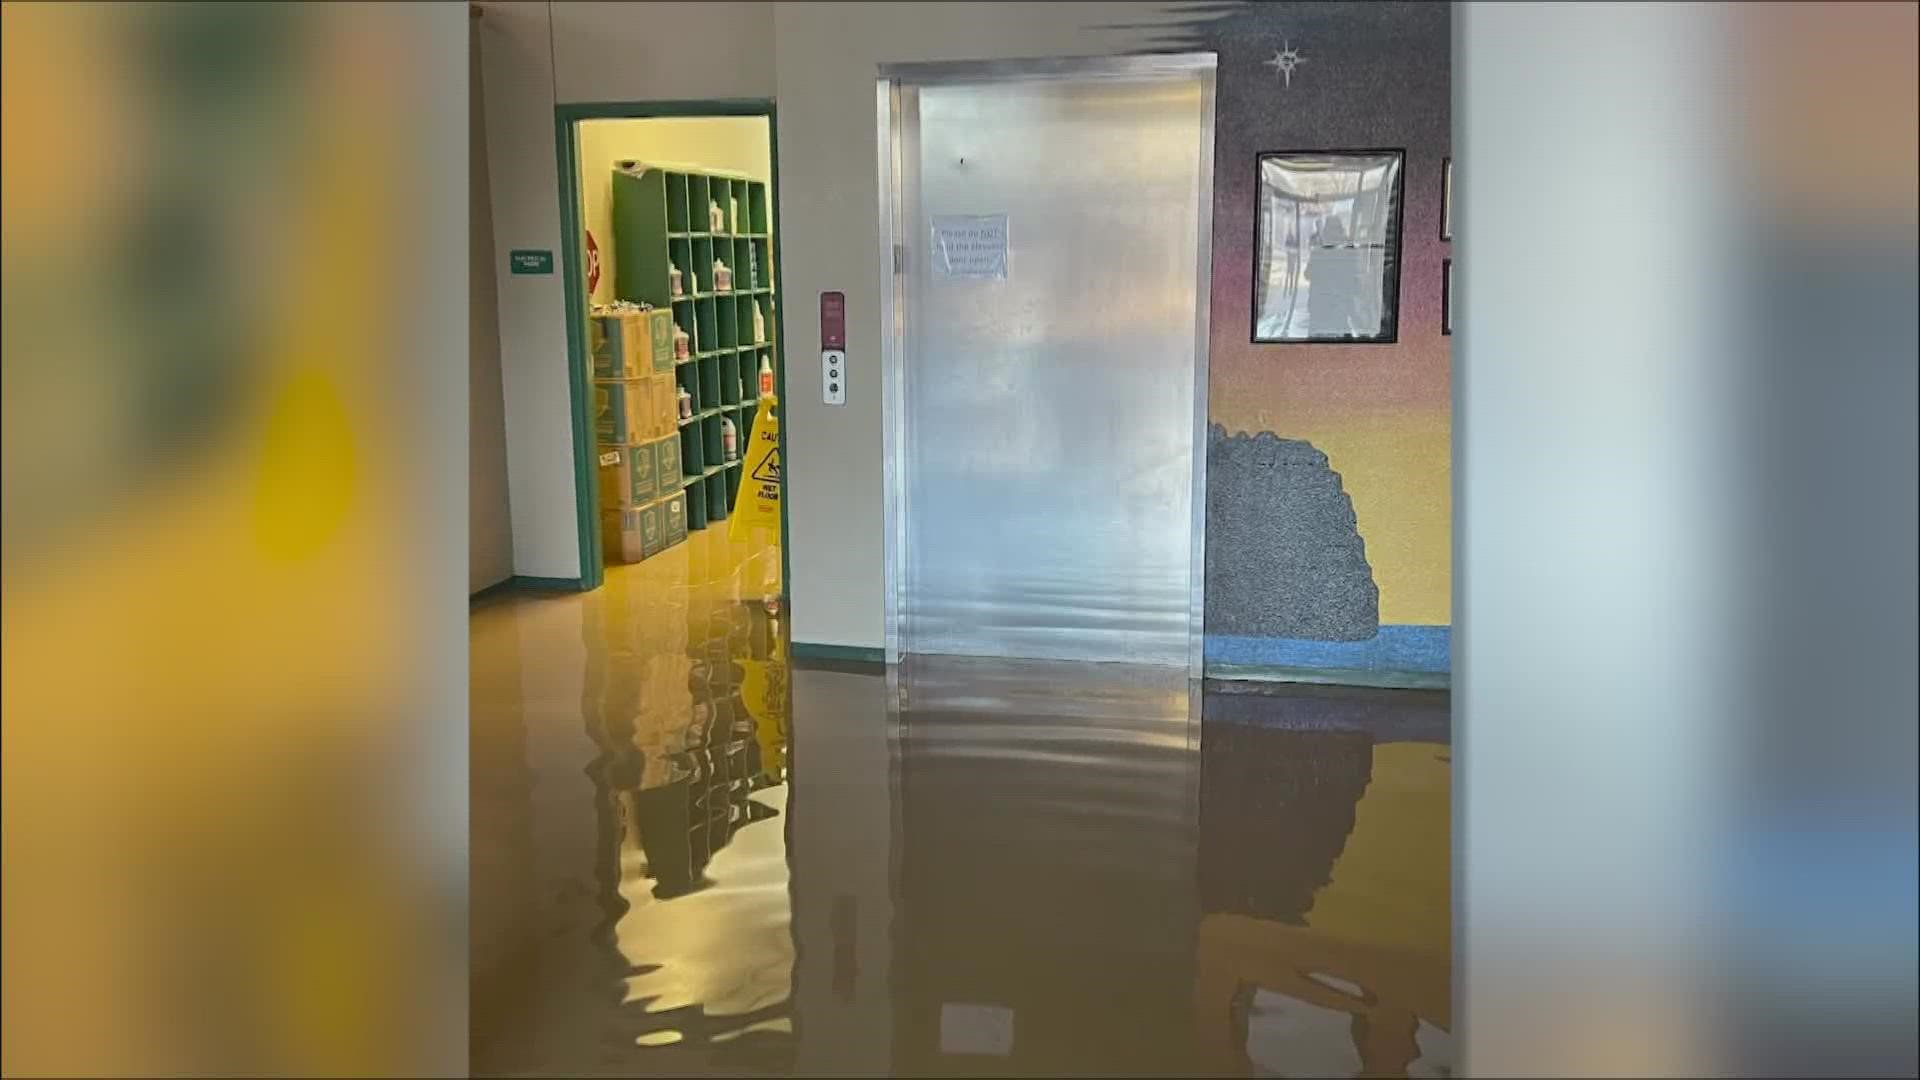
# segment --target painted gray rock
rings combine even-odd
[[[1280,438],[1271,432],[1229,435],[1217,424],[1209,430],[1207,472],[1206,629],[1209,634],[1345,641],[1374,638],[1379,626],[1378,595],[1350,499],[1326,455],[1306,441]]]

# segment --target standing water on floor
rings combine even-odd
[[[1439,1076],[1451,1072],[1448,721],[1444,694],[1303,688],[1190,695],[1185,680],[1117,665],[919,660],[887,677],[856,668],[791,666],[779,606],[767,604],[751,555],[709,532],[665,558],[615,570],[597,593],[500,601],[474,610],[473,1069],[487,1075],[737,1074]]]

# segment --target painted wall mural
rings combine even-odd
[[[1200,3],[1169,6],[1170,22],[1124,29],[1147,33],[1151,50],[1212,50],[1219,55],[1212,276],[1207,581],[1207,660],[1213,671],[1241,665],[1347,670],[1438,677],[1450,669],[1450,347],[1442,325],[1444,265],[1452,244],[1442,239],[1443,170],[1450,155],[1450,12],[1440,3]],[[1399,233],[1397,334],[1391,343],[1255,343],[1252,331],[1259,156],[1264,152],[1404,150],[1403,199]]]

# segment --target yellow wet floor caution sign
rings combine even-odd
[[[746,450],[742,483],[729,525],[729,537],[736,541],[748,538],[757,529],[778,530],[780,525],[781,467],[779,452],[779,414],[777,398],[768,393],[759,399]]]

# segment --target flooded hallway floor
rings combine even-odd
[[[1445,693],[1222,685],[1191,693],[1185,680],[1122,666],[964,660],[918,661],[895,671],[789,663],[781,611],[764,602],[776,558],[709,530],[648,563],[612,569],[596,593],[500,596],[472,607],[472,1070],[481,1075],[1447,1075],[1451,1072],[1448,711]]]

